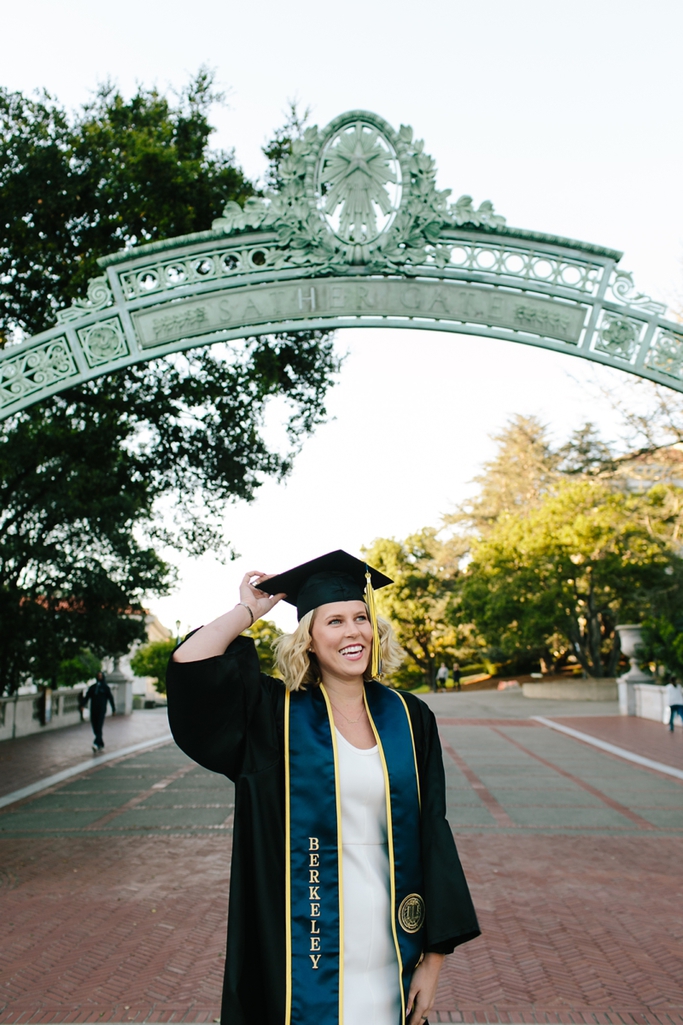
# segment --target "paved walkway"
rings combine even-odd
[[[593,1025],[683,1025],[683,932],[680,915],[683,842],[683,783],[613,756],[529,719],[529,713],[548,715],[550,703],[484,693],[429,697],[439,716],[447,780],[449,814],[475,899],[484,934],[446,960],[432,1022],[587,1022]],[[173,744],[165,744],[100,765],[45,792],[0,811],[0,895],[3,942],[0,957],[0,1022],[210,1022],[218,1017],[225,936],[233,802],[233,785],[191,763]],[[570,708],[581,729],[622,745],[649,745],[650,725],[638,719],[631,735],[614,736],[621,723],[588,704]],[[662,750],[670,739],[662,726]],[[671,738],[683,746],[682,732]]]
[[[98,756],[92,752],[92,729],[89,722],[85,721],[74,726],[34,734],[14,740],[0,742],[0,797],[88,760],[95,763]],[[166,710],[162,708],[135,711],[129,716],[106,716],[104,727],[105,752],[109,753],[169,733]]]
[[[678,724],[672,733],[665,725],[656,722],[630,716],[586,717],[553,716],[557,722],[629,750],[642,756],[683,770],[683,730]]]
[[[469,692],[465,689],[459,692],[449,691],[419,696],[430,706],[438,717],[493,718],[518,718],[527,719],[533,715],[552,716],[578,716],[582,717],[609,716],[618,716],[618,701],[594,702],[582,702],[563,700],[548,700],[524,698],[520,689],[503,691],[487,690]]]

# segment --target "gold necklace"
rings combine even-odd
[[[343,716],[349,723],[354,724],[359,722],[362,717],[365,710],[365,705],[363,701],[360,714],[356,719],[351,719],[340,709],[332,702],[331,698],[329,698],[331,704],[333,708]]]

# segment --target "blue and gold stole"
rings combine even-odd
[[[331,705],[323,686],[286,694],[285,710],[286,900],[287,985],[285,1025],[340,1025],[343,1021],[343,957],[344,945],[341,813],[336,737]],[[403,1023],[410,977],[421,956],[424,915],[420,851],[420,796],[414,741],[408,710],[401,695],[374,681],[365,685],[365,700],[368,716],[377,741],[385,778],[392,917],[391,925],[398,963],[397,985],[401,993]]]

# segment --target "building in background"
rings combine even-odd
[[[156,615],[146,610],[145,620],[147,637],[145,642],[136,642],[125,655],[115,660],[111,658],[103,660],[103,668],[106,675],[116,674],[117,669],[126,680],[132,681],[132,694],[134,707],[145,707],[145,703],[166,704],[166,696],[158,693],[156,689],[152,678],[135,676],[130,665],[130,660],[143,643],[172,639],[174,635],[172,631],[162,624]]]

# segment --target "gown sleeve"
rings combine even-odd
[[[176,743],[191,758],[207,769],[225,775],[234,781],[246,771],[259,771],[277,760],[279,752],[276,724],[278,697],[284,695],[284,688],[281,682],[261,674],[253,639],[239,635],[222,655],[191,662],[177,662],[171,659],[167,671],[167,689],[169,724]]]
[[[442,751],[435,718],[430,709],[421,701],[413,698],[416,715],[410,717],[417,720],[416,741],[421,789],[421,834],[424,896],[426,913],[424,952],[451,953],[455,947],[481,935],[478,921],[450,826],[446,817],[446,793]]]

